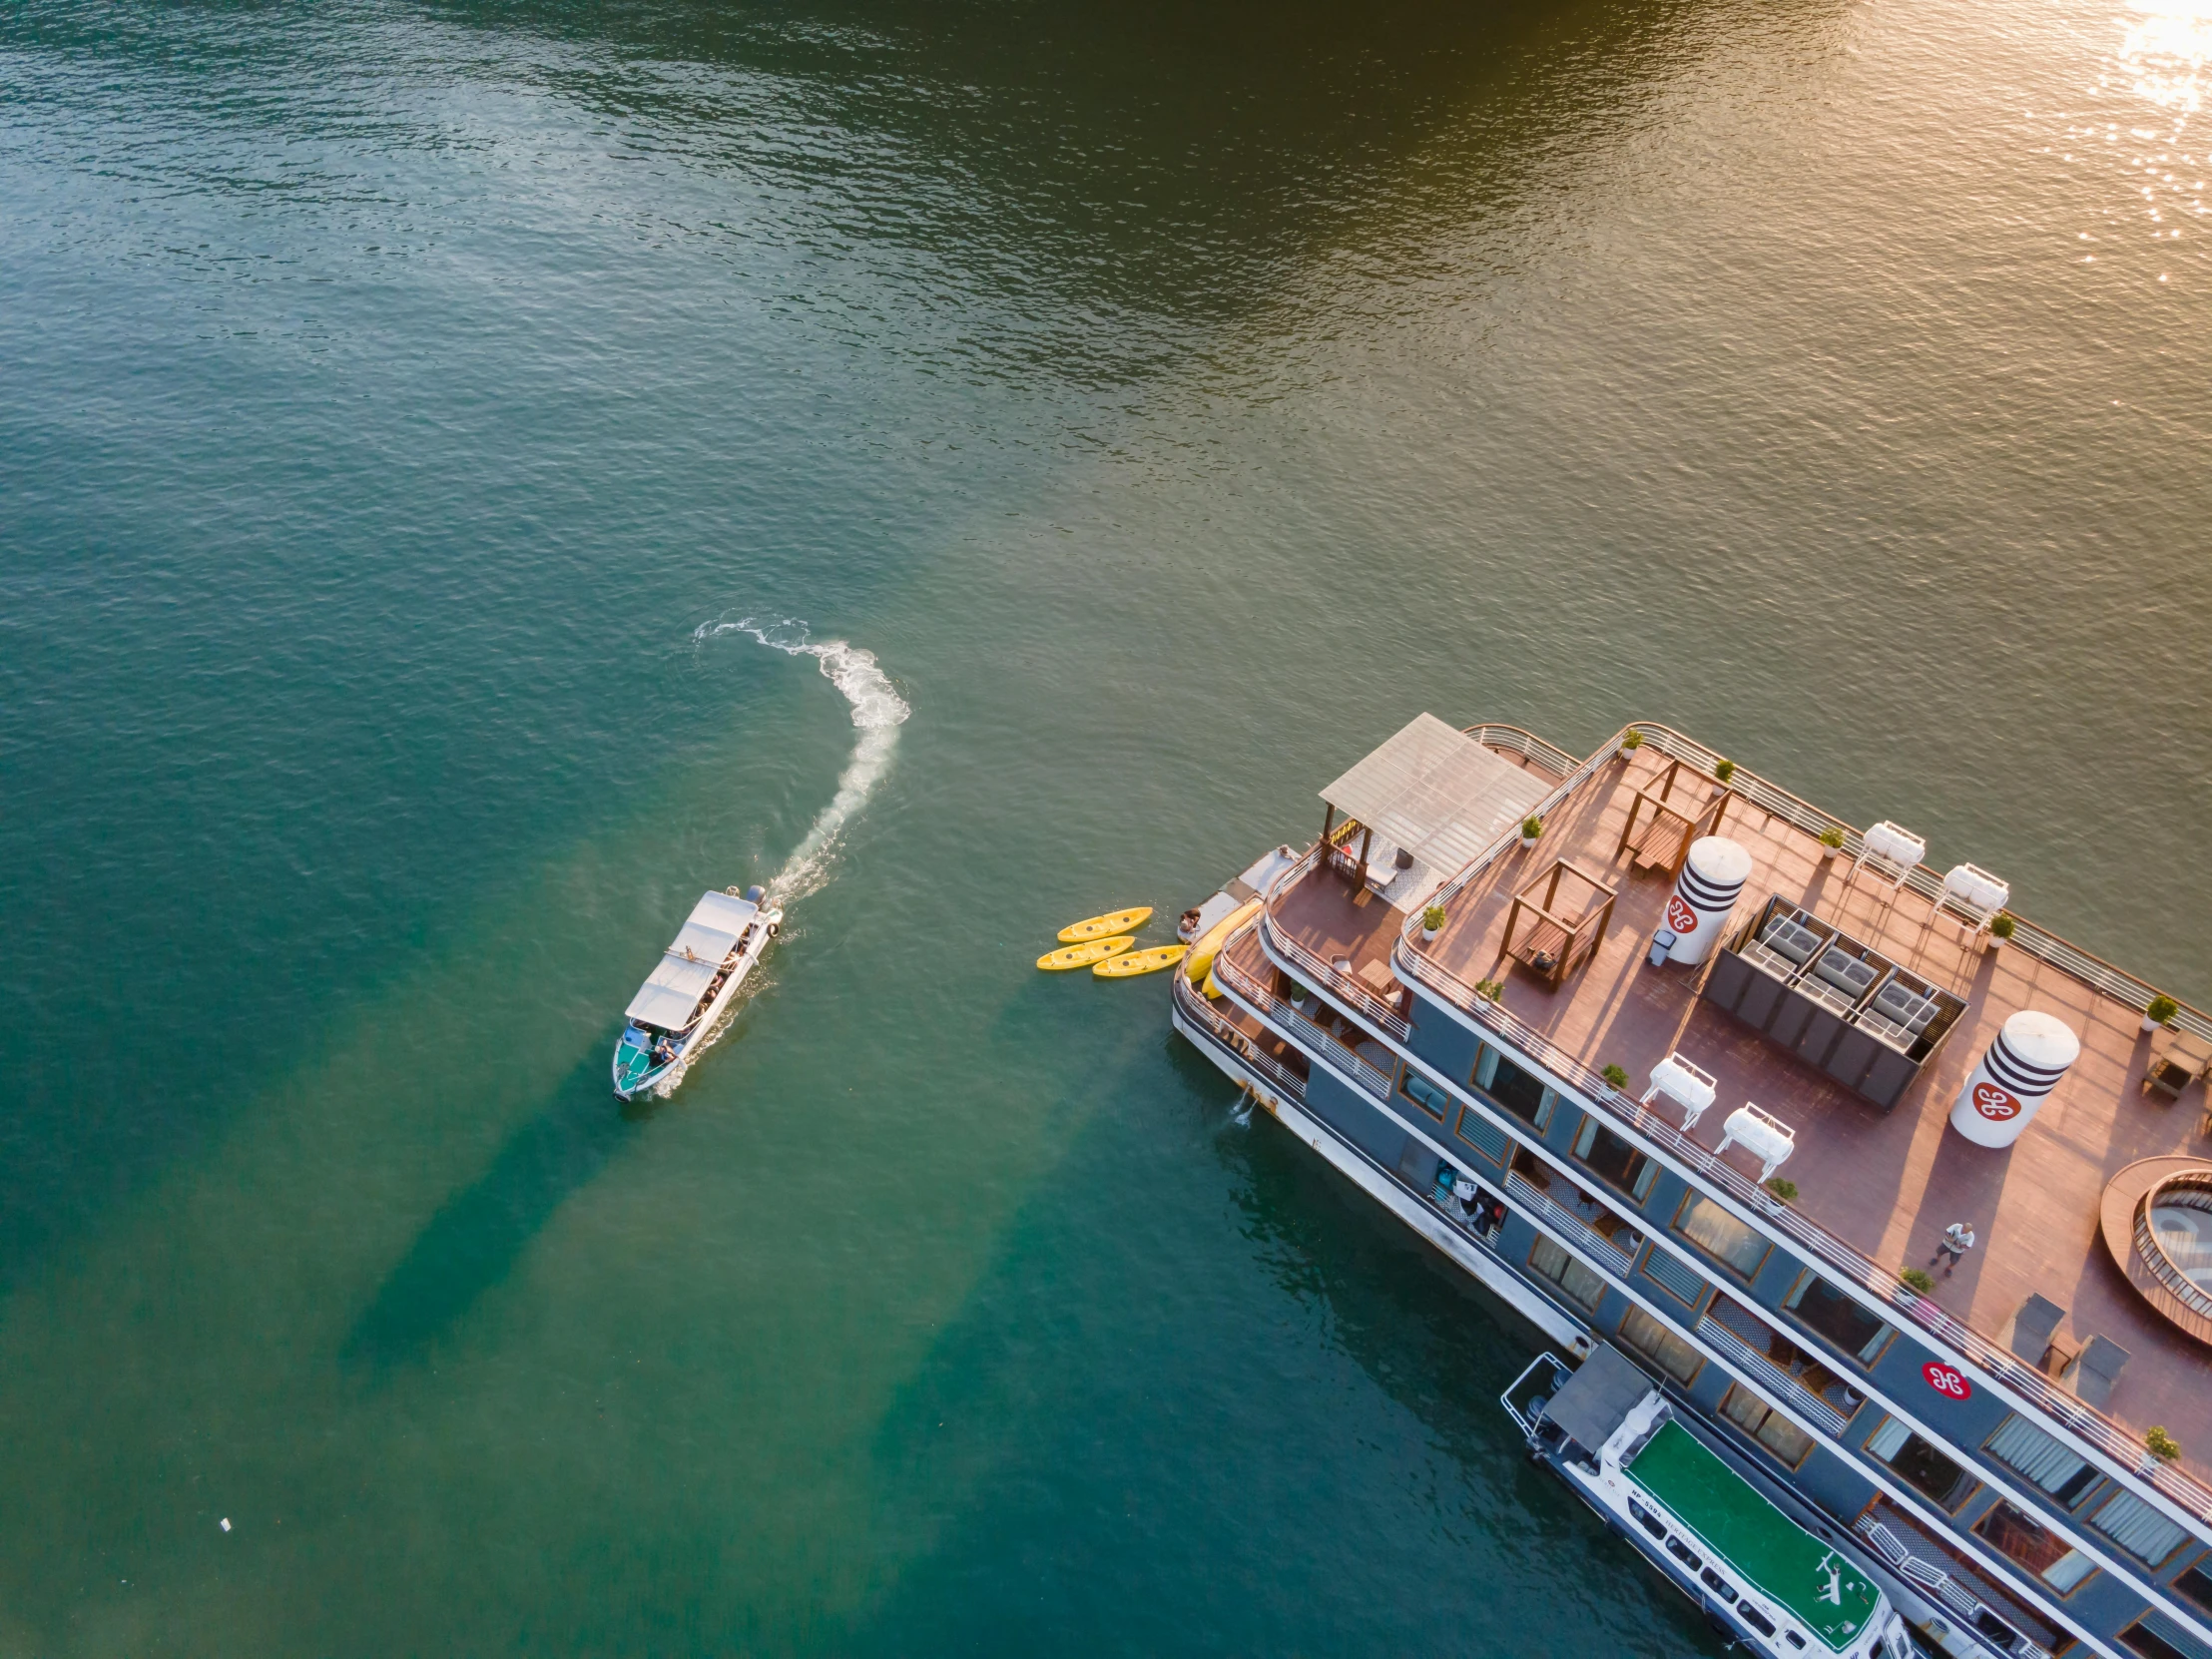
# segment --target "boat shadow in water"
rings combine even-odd
[[[650,1094],[627,1103],[610,1100],[604,1056],[596,1045],[551,1094],[544,1108],[514,1130],[481,1177],[451,1197],[421,1231],[354,1325],[340,1351],[341,1365],[357,1373],[379,1374],[418,1359],[487,1292],[506,1278],[531,1242],[568,1198],[595,1179],[642,1124],[666,1103]]]

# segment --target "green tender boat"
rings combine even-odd
[[[1627,1467],[1630,1477],[1662,1503],[1710,1552],[1794,1614],[1835,1651],[1841,1653],[1862,1635],[1884,1601],[1878,1589],[1844,1557],[1795,1525],[1677,1422],[1666,1421]]]

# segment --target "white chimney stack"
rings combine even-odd
[[[2054,1015],[2025,1009],[2009,1016],[1958,1094],[1950,1112],[1950,1126],[1973,1144],[1993,1148],[2007,1147],[2017,1139],[2078,1056],[2081,1047],[2077,1034]]]
[[[1667,948],[1667,960],[1692,965],[1703,962],[1712,951],[1751,872],[1751,853],[1731,838],[1707,835],[1693,842],[1664,913],[1663,931],[1672,933],[1673,941]]]

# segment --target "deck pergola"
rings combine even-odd
[[[1651,786],[1636,788],[1614,855],[1632,851],[1634,867],[1663,869],[1669,876],[1679,875],[1693,841],[1719,832],[1732,795],[1725,787],[1716,797],[1704,798],[1701,787],[1718,783],[1712,776],[1678,759],[1670,761]],[[1677,801],[1673,792],[1687,779],[1682,800]]]
[[[1421,714],[1320,793],[1327,807],[1322,836],[1331,865],[1361,889],[1367,885],[1372,862],[1387,855],[1391,870],[1419,866],[1418,892],[1392,895],[1392,902],[1417,903],[1530,813],[1547,792],[1546,782],[1431,715]]]
[[[1503,953],[1555,987],[1594,955],[1608,928],[1617,895],[1615,888],[1568,857],[1558,857],[1512,895],[1501,947]],[[1559,892],[1564,881],[1568,888],[1564,899]],[[1542,897],[1533,896],[1541,887]]]

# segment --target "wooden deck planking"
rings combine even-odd
[[[2106,1411],[2137,1430],[2160,1423],[2182,1440],[2192,1467],[2212,1468],[2212,1387],[2206,1387],[2208,1352],[2147,1308],[2106,1255],[2099,1238],[2099,1198],[2108,1179],[2138,1158],[2206,1149],[2192,1137],[2205,1105],[2197,1088],[2173,1104],[2153,1104],[2138,1088],[2150,1048],[2136,1012],[2019,950],[1982,951],[1920,896],[1861,880],[1849,886],[1814,838],[1738,800],[1722,830],[1752,851],[1755,867],[1736,914],[1739,922],[1777,891],[1968,1002],[1967,1010],[1894,1110],[1886,1113],[1696,996],[1704,968],[1650,967],[1644,957],[1673,883],[1661,873],[1631,872],[1630,855],[1614,853],[1637,783],[1650,783],[1663,763],[1640,756],[1610,762],[1551,816],[1535,849],[1510,849],[1450,902],[1450,922],[1426,952],[1465,982],[1502,978],[1507,1008],[1595,1068],[1618,1062],[1640,1086],[1652,1063],[1676,1049],[1716,1077],[1720,1096],[1696,1136],[1717,1146],[1727,1113],[1749,1099],[1796,1130],[1796,1150],[1783,1172],[1798,1184],[1802,1211],[1879,1262],[1925,1268],[1948,1222],[1970,1222],[1979,1242],[1949,1280],[1938,1278],[1936,1301],[2000,1345],[2022,1300],[2036,1291],[2070,1312],[2056,1336],[2073,1348],[2101,1333],[2132,1355]],[[2082,1057],[2013,1148],[1992,1152],[1947,1132],[1949,1103],[2006,1016],[2026,1006],[2058,1014],[2082,1036]],[[1613,926],[1593,960],[1556,990],[1499,954],[1512,891],[1556,855],[1577,860],[1620,887]],[[1406,917],[1373,896],[1362,903],[1326,872],[1308,876],[1277,901],[1276,924],[1327,959],[1385,960]]]

